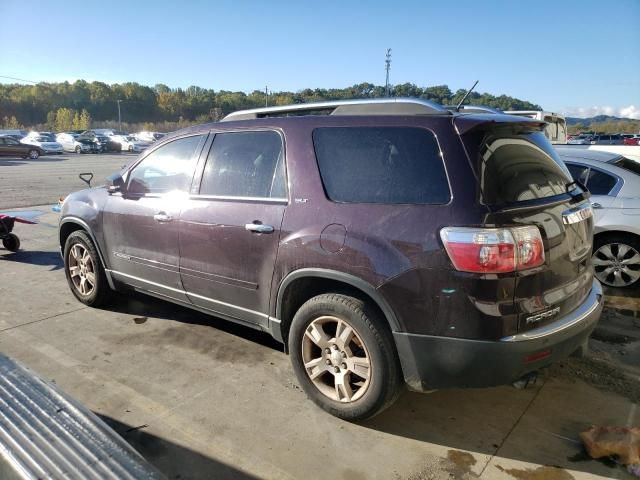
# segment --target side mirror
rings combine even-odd
[[[118,173],[112,175],[107,178],[107,184],[106,182],[108,192],[111,194],[118,192],[123,192],[125,189],[125,184],[124,180],[120,174]]]

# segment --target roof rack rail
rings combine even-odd
[[[484,113],[503,114],[504,112],[500,110],[495,108],[482,105],[463,105],[458,108],[458,107],[451,105],[445,105],[444,108],[452,112],[473,113]]]
[[[449,110],[436,103],[425,100],[413,98],[381,98],[377,99],[334,101],[288,105],[236,111],[225,116],[221,121],[243,120],[278,116],[299,115],[314,113],[323,113],[331,115],[419,115],[452,114]]]

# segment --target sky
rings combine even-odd
[[[541,105],[544,109],[582,117],[603,113],[640,119],[640,0],[474,0],[367,1],[202,1],[76,1],[0,0],[0,76],[47,82],[83,79],[115,83],[133,81],[147,85],[162,83],[174,88],[195,85],[217,90],[250,91],[256,90],[293,91],[309,88],[340,88],[363,82],[385,85],[384,57],[387,48],[392,48],[391,84],[414,83],[422,87],[446,84],[453,90],[469,87],[478,79],[477,91],[509,95]],[[10,79],[0,77],[0,82],[11,83]]]

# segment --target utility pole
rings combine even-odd
[[[265,86],[265,108],[268,107],[268,86]]]
[[[121,124],[121,116],[120,103],[123,101],[119,99],[115,101],[117,101],[118,111],[118,119],[119,129],[120,133],[122,131]]]
[[[391,48],[388,48],[386,54],[385,66],[386,72],[386,76],[385,93],[386,97],[390,97],[389,75],[391,62]]]

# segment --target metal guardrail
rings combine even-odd
[[[160,479],[165,478],[109,427],[93,413],[6,356],[0,355],[0,478],[5,479]]]

